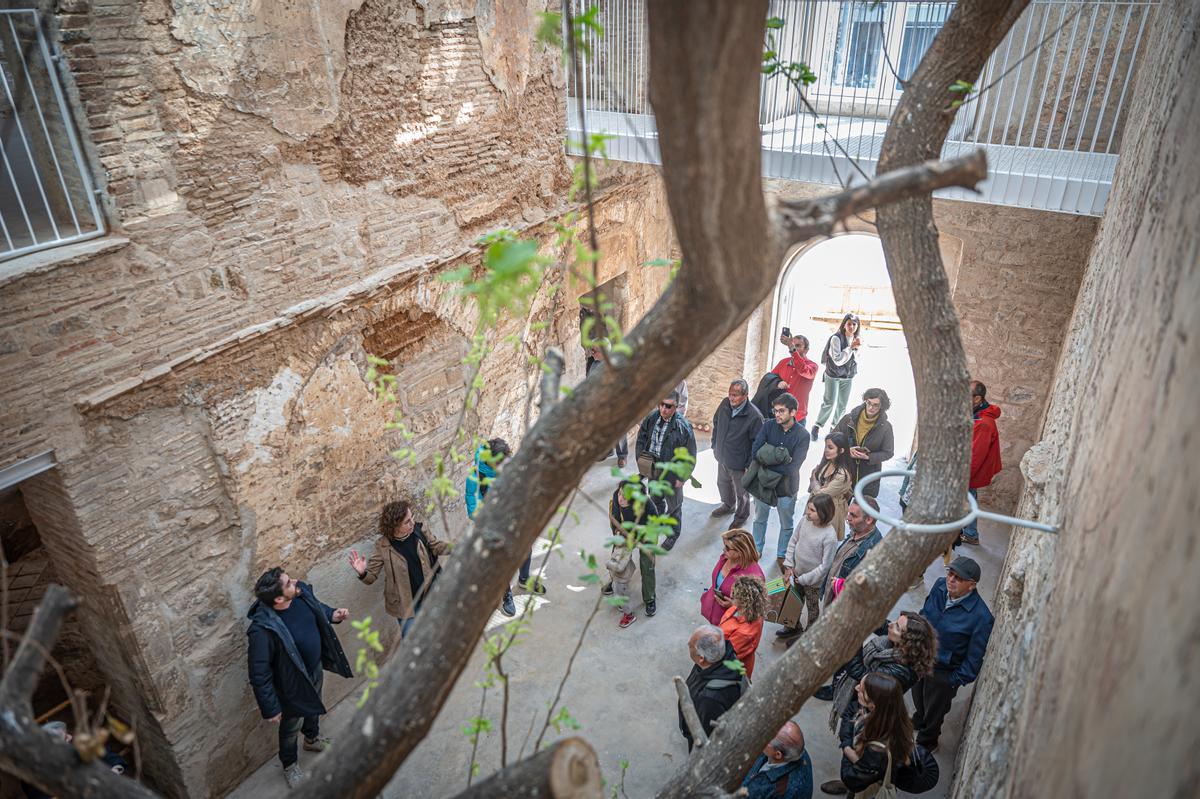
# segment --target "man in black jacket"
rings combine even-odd
[[[248,631],[248,658],[250,682],[263,718],[279,725],[279,756],[289,788],[293,787],[305,777],[298,764],[297,735],[303,729],[305,750],[320,752],[329,747],[329,740],[319,735],[319,716],[327,712],[322,700],[323,671],[327,669],[347,678],[354,676],[332,625],[343,621],[350,612],[344,608],[334,609],[318,601],[310,586],[291,577],[277,566],[265,572],[255,584],[256,600],[247,615],[251,622]]]
[[[832,432],[842,432],[851,444],[850,451],[851,461],[855,468],[855,474],[851,476],[856,484],[860,478],[882,471],[882,464],[894,457],[894,433],[886,412],[890,406],[890,400],[884,389],[870,388],[862,394],[863,404],[854,408],[839,421]],[[865,487],[863,493],[868,496],[878,497],[880,482],[876,480]]]
[[[651,479],[661,479],[669,482],[673,490],[672,494],[666,497],[667,513],[676,520],[675,531],[663,541],[662,547],[668,551],[673,548],[681,532],[681,525],[684,479],[690,475],[690,470],[683,476],[658,469],[652,464],[674,461],[676,450],[682,448],[688,451],[694,464],[697,451],[695,437],[690,423],[678,413],[679,395],[673,390],[661,401],[657,410],[651,412],[640,425],[636,445],[636,455],[640,473]]]
[[[694,665],[686,680],[690,697],[705,733],[710,735],[717,719],[739,699],[743,691],[743,676],[724,664],[726,660],[737,660],[732,645],[726,640],[720,628],[712,625],[702,625],[695,630],[688,641],[689,653]],[[693,739],[680,709],[679,715],[680,729],[687,740],[690,752],[693,745]]]
[[[735,514],[730,528],[742,527],[748,519],[752,504],[750,495],[742,485],[742,478],[751,461],[752,454],[751,447],[764,421],[762,414],[749,400],[749,388],[746,380],[738,379],[730,383],[727,399],[723,399],[713,417],[712,447],[718,466],[718,489],[722,504],[711,513],[713,517]]]

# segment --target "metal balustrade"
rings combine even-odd
[[[990,174],[979,195],[964,189],[942,189],[937,196],[1091,215],[1102,213],[1111,185],[1126,119],[1129,92],[1157,0],[1034,0],[991,56],[973,92],[964,93],[942,155],[949,158],[982,146],[988,153]],[[779,76],[762,79],[760,103],[764,177],[841,185],[858,178],[854,164],[873,175],[889,118],[915,68],[953,8],[954,2],[852,2],[848,0],[772,0],[769,14],[785,21],[773,35],[780,60],[808,63],[819,79],[804,92],[810,107],[803,107],[797,90]],[[580,81],[568,80],[567,121],[570,153],[581,154],[581,110],[586,108],[588,132],[608,134],[607,155],[616,160],[659,163],[657,132],[647,93],[648,59],[644,0],[600,0],[598,17],[604,33],[586,32],[587,48]],[[577,13],[595,2],[569,0]]]
[[[55,68],[54,59],[37,10],[0,10],[0,119],[0,261],[71,242],[104,235],[104,222]]]

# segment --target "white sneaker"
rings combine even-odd
[[[283,774],[289,788],[291,790],[306,779],[306,775],[301,769],[298,762],[284,768]]]

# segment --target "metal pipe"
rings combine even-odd
[[[893,529],[905,530],[916,533],[941,534],[961,529],[971,522],[981,518],[1015,526],[1051,533],[1059,533],[1058,525],[1052,525],[982,510],[973,496],[968,493],[966,498],[970,508],[968,514],[960,519],[948,522],[932,524],[913,523],[887,516],[881,511],[874,510],[866,500],[863,491],[866,486],[887,477],[915,477],[915,471],[907,469],[886,469],[862,478],[856,484],[854,490],[855,501],[865,513],[878,521],[889,524]]]

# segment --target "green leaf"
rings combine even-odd
[[[766,20],[766,29],[782,29],[785,24],[785,20],[780,17],[771,17]]]
[[[745,665],[739,660],[733,659],[731,660],[724,660],[723,665],[741,675],[745,675]]]

